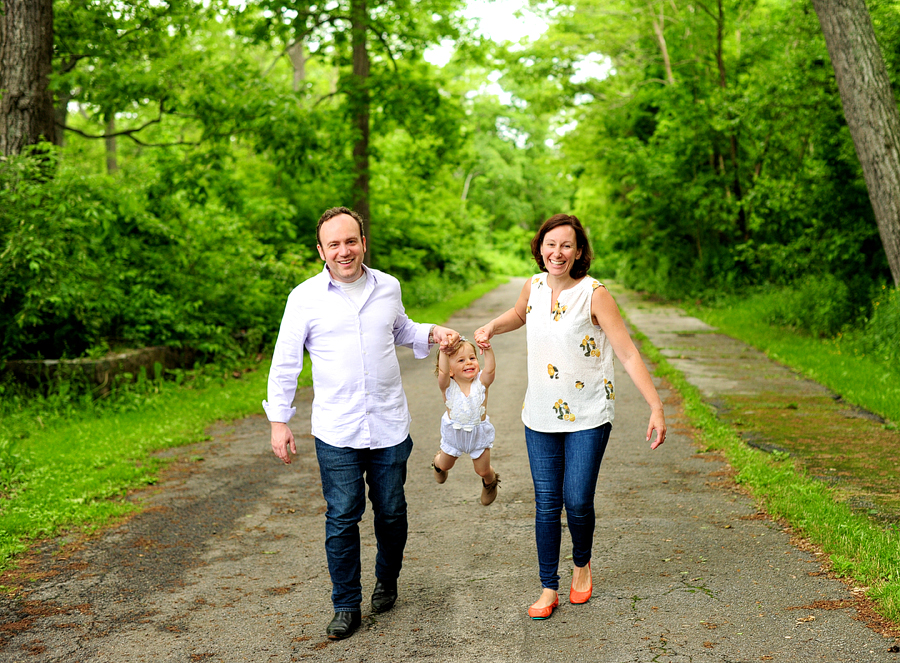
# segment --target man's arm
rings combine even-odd
[[[446,352],[458,343],[460,335],[454,330],[438,325],[432,325],[417,323],[407,317],[401,305],[401,311],[395,321],[393,331],[395,345],[412,348],[416,359],[422,359],[429,355],[432,345],[438,344],[442,351]]]
[[[297,380],[303,367],[304,355],[304,347],[308,331],[307,325],[289,296],[276,343],[269,374],[267,392],[268,401],[263,401],[263,406],[271,425],[271,444],[274,454],[287,464],[291,462],[288,450],[295,454],[296,448],[294,437],[287,423],[296,411],[292,404],[297,388]]]

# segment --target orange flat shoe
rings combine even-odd
[[[555,608],[559,607],[559,600],[557,595],[557,599],[549,606],[541,608],[535,608],[533,604],[528,610],[528,615],[535,620],[541,620],[549,618],[552,614]]]
[[[585,591],[576,591],[574,588],[574,577],[573,580],[573,584],[570,590],[570,595],[569,600],[571,604],[584,604],[591,598],[592,592],[592,575],[591,578],[591,582],[589,588]],[[590,563],[589,561],[588,566],[589,574],[590,572]]]

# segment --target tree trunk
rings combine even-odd
[[[368,250],[365,257],[365,264],[371,264],[372,239],[370,235],[369,180],[369,166],[370,104],[368,82],[370,64],[367,46],[368,13],[366,0],[351,0],[351,29],[353,60],[353,74],[349,100],[352,114],[357,128],[357,139],[353,150],[355,178],[353,189],[354,200],[353,207],[362,217],[368,245]]]
[[[65,132],[64,128],[66,125],[68,114],[68,105],[72,97],[71,91],[67,89],[59,92],[58,98],[54,110],[54,117],[56,133],[56,139],[55,143],[61,147],[65,145]]]
[[[301,87],[305,80],[306,76],[305,63],[306,65],[306,58],[302,39],[298,39],[288,50],[287,52],[293,68],[293,90],[295,93],[300,91]]]
[[[749,235],[746,214],[743,204],[743,194],[740,176],[739,151],[738,138],[733,128],[729,135],[730,158],[734,174],[732,188],[738,207],[738,231],[745,241],[749,239]],[[723,0],[718,0],[717,33],[717,39],[716,58],[719,75],[719,88],[727,89],[727,80],[723,52],[724,26],[725,22]],[[730,111],[728,119],[734,119]]]
[[[900,117],[884,62],[864,0],[812,0],[821,25],[832,62],[842,101],[845,117],[860,160],[876,220],[895,285],[900,287]]]
[[[664,33],[665,24],[664,3],[661,3],[659,19],[657,20],[654,14],[652,5],[649,7],[651,15],[652,26],[662,53],[667,83],[674,86],[674,78]]]
[[[111,174],[118,170],[117,159],[117,152],[115,132],[115,114],[109,111],[106,115],[106,135],[105,140],[107,172]]]
[[[0,106],[0,153],[7,155],[18,154],[28,145],[44,140],[56,142],[55,113],[52,94],[48,87],[48,77],[51,71],[53,42],[53,13],[52,0],[3,0],[0,15]]]

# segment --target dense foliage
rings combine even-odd
[[[791,0],[717,0],[717,4],[584,0],[555,5],[534,3],[548,17],[549,31],[535,43],[497,46],[475,37],[459,18],[456,0],[369,3],[370,192],[372,264],[401,278],[410,306],[440,301],[491,274],[529,271],[527,242],[539,222],[558,211],[575,211],[588,226],[595,246],[595,275],[675,298],[754,289],[772,296],[771,322],[828,336],[868,323],[884,349],[897,299],[881,292],[889,273],[817,20],[809,5]],[[322,267],[314,248],[314,224],[324,209],[353,201],[356,137],[349,5],[266,0],[244,4],[182,0],[118,3],[59,0],[53,82],[66,145],[0,161],[0,359],[97,355],[116,348],[161,344],[194,347],[207,354],[255,352],[274,336],[289,288]],[[870,9],[894,84],[900,86],[900,0],[871,0]],[[447,37],[456,41],[456,55],[444,68],[426,63],[423,52]],[[585,61],[607,62],[607,75],[590,77],[579,72]],[[510,99],[486,91],[496,71]]]
[[[354,129],[345,95],[350,62],[346,31],[337,8],[316,22],[292,5],[267,2],[235,10],[226,4],[180,2],[119,5],[73,1],[57,27],[56,88],[67,127],[65,147],[0,160],[0,359],[99,355],[110,349],[161,344],[192,347],[209,354],[254,352],[273,339],[289,289],[322,267],[315,248],[315,223],[324,208],[351,202]],[[373,19],[371,72],[372,180],[370,249],[372,265],[397,275],[404,283],[406,305],[420,306],[440,301],[495,272],[524,272],[525,237],[564,195],[506,210],[521,192],[553,194],[556,185],[546,148],[535,150],[532,162],[494,128],[499,105],[484,95],[466,96],[481,85],[488,71],[479,69],[483,49],[471,38],[468,65],[451,64],[443,72],[422,59],[422,48],[454,30],[453,5],[436,1],[392,16],[401,23],[385,27],[385,13]],[[301,73],[285,53],[300,41],[306,46]],[[402,23],[402,36],[386,44],[381,33]],[[493,200],[491,186],[502,179],[504,196]],[[469,77],[462,83],[452,73],[454,66]],[[503,239],[495,245],[489,237],[495,227]]]
[[[553,10],[554,23],[546,36],[527,51],[509,53],[509,80],[523,100],[546,107],[567,98],[564,120],[578,123],[564,138],[565,159],[578,183],[576,209],[592,226],[605,266],[628,284],[675,297],[696,296],[714,290],[734,290],[749,285],[779,285],[830,277],[842,284],[835,305],[844,309],[840,325],[855,322],[869,313],[873,294],[890,276],[852,140],[846,127],[830,61],[816,16],[809,3],[781,0],[670,3],[627,0],[576,0]],[[871,8],[893,81],[898,82],[900,4],[893,0],[876,0]],[[606,58],[612,73],[604,79],[572,82],[576,64],[598,53]]]

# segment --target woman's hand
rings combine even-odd
[[[654,429],[657,434],[656,438],[651,445],[651,449],[655,449],[665,442],[666,436],[666,426],[664,412],[661,405],[652,409],[647,431],[646,440],[650,441]]]
[[[493,321],[485,325],[474,332],[474,338],[476,345],[483,351],[492,347],[490,341],[494,333],[493,328]]]

